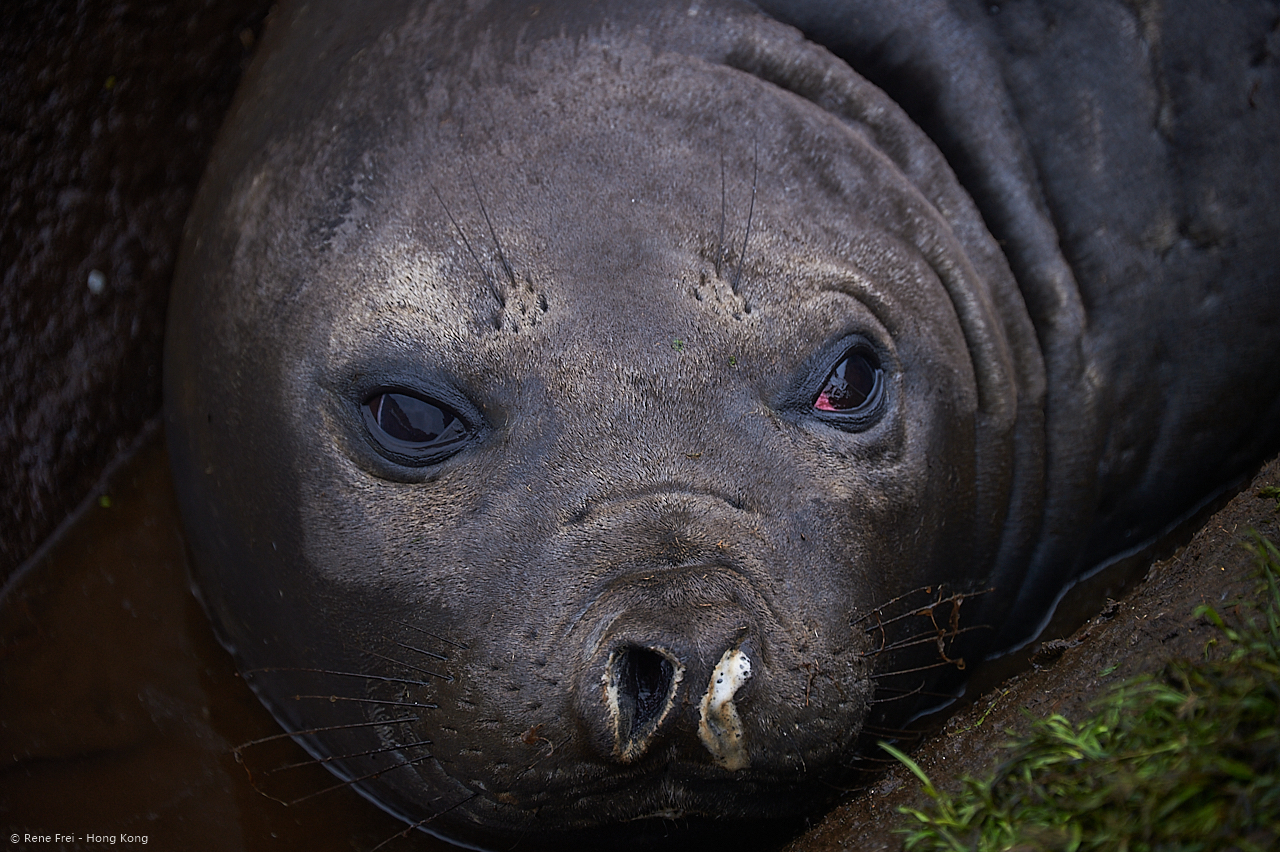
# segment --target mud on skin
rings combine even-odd
[[[265,705],[338,775],[408,823],[472,846],[779,838],[830,803],[859,770],[861,741],[891,733],[956,693],[970,664],[1031,639],[1066,585],[1146,542],[1232,484],[1277,443],[1280,192],[1274,61],[1225,68],[1211,82],[1254,106],[1184,94],[1163,64],[1186,50],[1195,3],[1137,16],[1128,6],[1009,4],[997,16],[939,4],[652,4],[384,3],[352,11],[336,2],[283,10],[272,23],[221,137],[188,226],[171,309],[165,369],[168,440],[201,597],[221,637]],[[1058,54],[1059,39],[1102,38],[1091,66]],[[1267,35],[1275,20],[1243,6],[1230,26]],[[1236,147],[1210,165],[1204,146],[1226,131]],[[1208,214],[1231,238],[1193,238]]]

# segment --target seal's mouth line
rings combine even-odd
[[[694,762],[683,759],[672,759],[666,762],[653,762],[648,765],[633,764],[620,773],[615,767],[602,767],[596,773],[586,773],[579,779],[561,784],[538,781],[531,785],[537,800],[531,799],[511,784],[500,791],[476,789],[454,778],[460,787],[499,807],[544,811],[549,807],[543,799],[559,802],[580,804],[585,801],[606,799],[621,791],[647,790],[661,794],[665,800],[676,797],[687,803],[713,798],[715,794],[697,790],[698,786],[709,782],[715,784],[748,784],[762,788],[788,789],[798,781],[798,775],[750,768],[732,771],[712,762]],[[649,811],[622,819],[641,818],[651,815]]]

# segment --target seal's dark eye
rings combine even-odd
[[[872,353],[863,347],[857,347],[847,352],[842,359],[831,371],[813,404],[815,411],[839,414],[859,414],[870,411],[878,403],[883,372]]]
[[[468,429],[458,416],[443,406],[405,393],[385,391],[376,393],[367,399],[363,406],[366,424],[374,441],[397,458],[412,464],[429,464],[441,461],[461,449],[469,436]]]

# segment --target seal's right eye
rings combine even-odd
[[[413,465],[427,465],[440,462],[462,449],[469,437],[469,430],[456,414],[441,404],[399,391],[380,391],[370,396],[362,405],[366,426],[373,441],[397,461]]]
[[[816,411],[840,415],[859,415],[874,407],[877,402],[883,380],[883,372],[873,354],[864,346],[858,346],[848,351],[828,375],[820,392],[812,404]]]

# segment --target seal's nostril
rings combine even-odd
[[[649,649],[632,646],[619,655],[615,662],[619,687],[619,704],[629,704],[630,713],[624,712],[624,716],[629,715],[631,720],[630,731],[624,734],[633,739],[661,716],[673,687],[674,667],[665,657]]]
[[[612,723],[614,757],[624,762],[629,762],[643,755],[661,727],[675,701],[675,696],[683,671],[673,660],[656,650],[628,644],[613,651],[606,679],[606,704]]]

